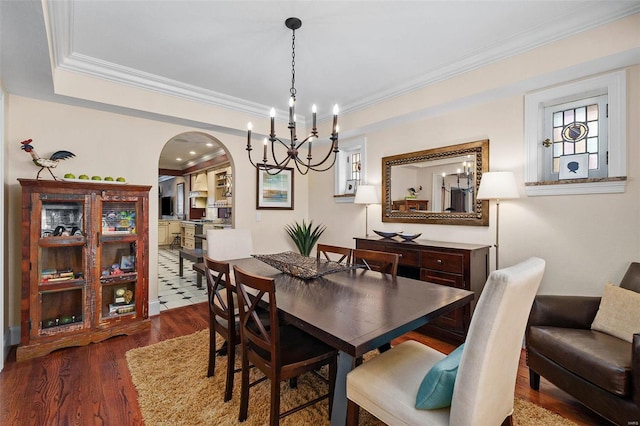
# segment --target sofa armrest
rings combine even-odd
[[[631,361],[632,375],[632,390],[631,388],[633,402],[638,405],[640,405],[640,333],[636,333],[633,337],[632,346],[632,357]]]
[[[592,323],[597,313],[600,303],[600,297],[582,296],[539,295],[534,300],[528,322],[527,328],[531,326],[552,326],[568,328],[590,329]]]

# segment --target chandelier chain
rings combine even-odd
[[[294,99],[295,100],[296,91],[295,86],[295,30],[293,30],[292,33],[292,83],[290,91],[291,95]]]

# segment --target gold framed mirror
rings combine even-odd
[[[472,142],[391,156],[382,158],[382,222],[388,222],[488,226],[488,201],[476,199],[482,173],[489,170],[489,140],[481,140]]]

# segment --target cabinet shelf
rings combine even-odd
[[[100,279],[100,283],[104,285],[117,284],[121,284],[136,281],[137,279],[137,272],[130,273],[125,273],[117,275],[103,276]]]
[[[43,237],[39,239],[38,244],[41,247],[50,247],[77,246],[81,246],[86,244],[86,238],[83,236],[80,237],[76,236],[73,237],[69,236],[57,236],[55,237]]]
[[[45,292],[49,292],[60,291],[73,288],[80,287],[84,287],[86,281],[82,279],[70,279],[66,280],[52,282],[48,281],[41,281],[39,284],[39,291],[44,293]]]

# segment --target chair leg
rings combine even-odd
[[[276,377],[272,377],[270,381],[271,383],[271,395],[270,418],[270,426],[278,426],[280,417],[280,380]]]
[[[241,394],[239,414],[238,420],[241,422],[245,421],[247,419],[248,411],[249,387],[249,369],[246,348],[244,344],[242,344],[242,358],[241,381]]]
[[[296,389],[298,384],[297,377],[293,377],[289,379],[289,385],[291,389]]]
[[[209,345],[210,343],[209,357],[207,377],[210,377],[214,375],[215,369],[216,345],[216,333],[213,327],[210,326],[210,339]]]
[[[377,348],[380,354],[387,351],[392,348],[391,347],[390,343],[386,343]]]
[[[502,426],[513,426],[513,422],[512,415],[508,415],[510,416],[507,416],[501,425]]]
[[[227,371],[226,384],[225,389],[224,402],[231,400],[232,396],[234,381],[235,359],[235,344],[230,344],[227,348]]]
[[[329,419],[331,419],[333,404],[334,397],[335,387],[337,372],[337,358],[334,358],[329,364],[329,395],[328,399],[329,405],[328,409]]]
[[[529,378],[530,388],[531,388],[535,390],[539,390],[540,380],[540,375],[534,371],[530,368],[529,369]]]
[[[347,400],[347,413],[346,426],[357,426],[359,422],[359,411],[360,407],[354,402],[350,400]]]

